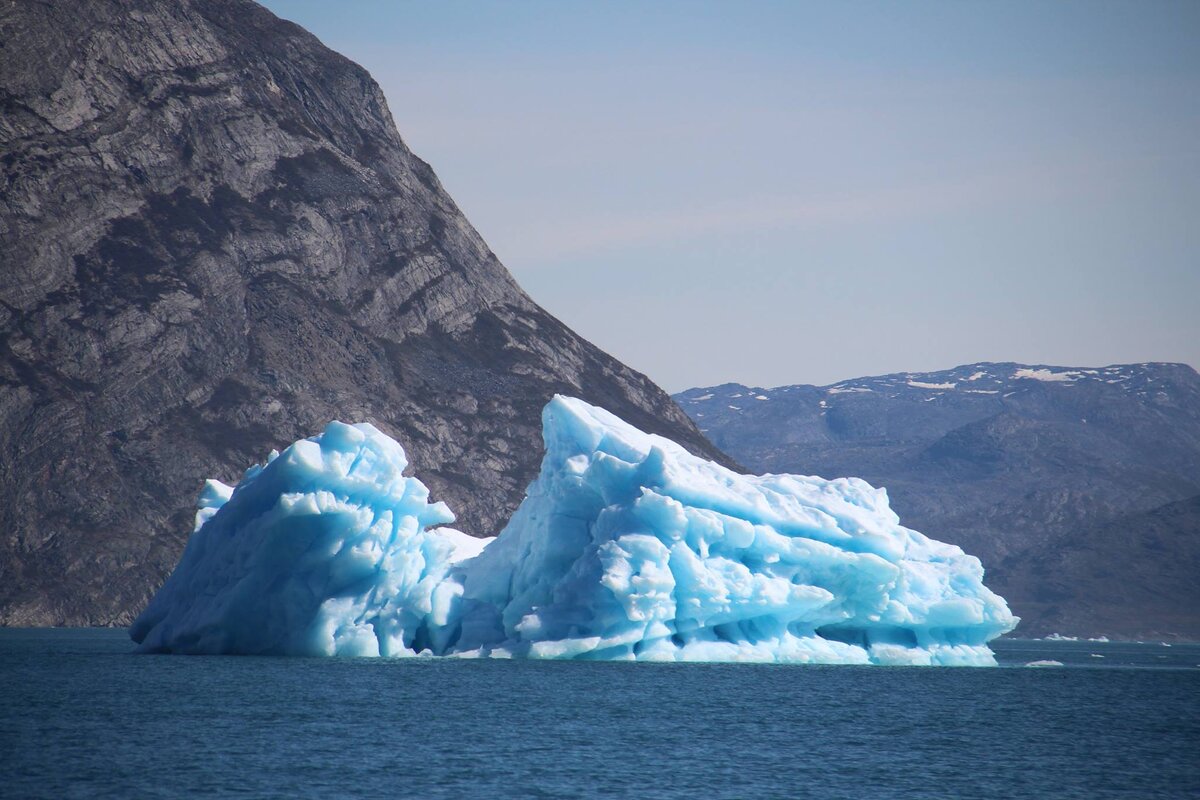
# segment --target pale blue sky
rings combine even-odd
[[[1200,2],[573,2],[503,3],[270,0],[266,5],[369,69],[384,89],[402,136],[433,169],[492,248],[536,300],[592,341],[672,390],[730,381],[759,385],[825,383],[866,374],[940,369],[983,359],[1088,366],[1134,361],[1200,361]]]

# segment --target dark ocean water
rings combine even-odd
[[[184,797],[372,797],[891,798],[1200,798],[1200,646],[1000,641],[1001,669],[518,662],[441,660],[337,660],[133,655],[123,630],[0,630],[0,796],[5,798]],[[1061,669],[1016,666],[1047,658],[1065,663]]]

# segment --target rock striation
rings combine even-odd
[[[208,476],[232,480],[261,453],[319,431],[335,417],[366,421],[410,445],[415,469],[436,498],[452,504],[464,529],[486,536],[500,529],[538,469],[540,408],[558,391],[580,396],[707,457],[730,463],[655,384],[576,335],[526,296],[446,194],[431,169],[404,146],[379,88],[366,71],[249,0],[24,0],[0,3],[0,531],[0,622],[11,625],[128,624],[176,563],[191,527],[192,501]]]

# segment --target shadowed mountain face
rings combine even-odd
[[[958,544],[984,561],[989,586],[1004,596],[1022,620],[1017,635],[1067,634],[1136,637],[1200,637],[1200,374],[1181,364],[1141,364],[1088,369],[984,363],[933,373],[905,373],[856,379],[824,387],[802,385],[765,389],[732,384],[683,392],[675,397],[715,444],[756,471],[861,477],[887,490],[903,523],[938,539]]]
[[[301,29],[244,0],[0,2],[0,531],[0,622],[8,624],[110,624],[130,621],[174,565],[190,530],[193,499],[206,476],[232,481],[271,449],[317,432],[331,419],[371,422],[406,446],[416,474],[458,513],[460,527],[476,535],[493,535],[517,505],[540,460],[539,409],[557,391],[578,396],[728,464],[659,387],[574,334],[526,297],[445,193],[432,171],[401,142],[380,90],[367,73]]]

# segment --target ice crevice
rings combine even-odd
[[[179,564],[129,631],[141,651],[329,656],[455,656],[694,661],[954,665],[994,665],[988,642],[1017,624],[1003,599],[986,588],[979,559],[902,526],[883,491],[853,477],[833,480],[793,475],[742,475],[692,455],[669,439],[641,432],[610,413],[576,399],[557,395],[543,410],[544,457],[540,473],[504,530],[492,539],[476,539],[447,526],[455,519],[444,503],[432,503],[420,479],[403,475],[408,463],[402,446],[370,425],[337,423],[248,469],[235,488],[209,480],[199,496],[195,528]]]

